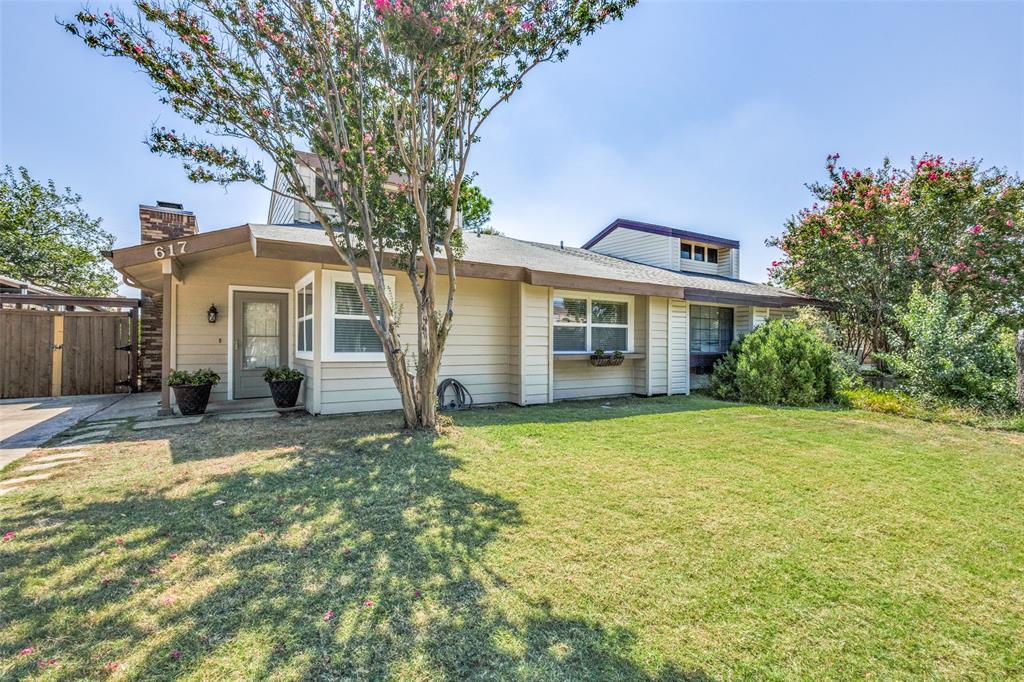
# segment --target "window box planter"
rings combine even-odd
[[[213,384],[203,384],[201,385],[178,385],[172,386],[177,406],[180,413],[185,416],[205,414]]]
[[[293,408],[296,404],[304,376],[300,371],[286,367],[268,368],[264,374],[264,379],[269,385],[274,403],[277,408]]]
[[[621,365],[624,361],[625,357],[623,353],[617,351],[613,354],[609,355],[602,352],[595,353],[590,356],[590,364],[595,367],[610,366],[616,366]]]

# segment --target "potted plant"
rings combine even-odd
[[[220,376],[211,369],[199,369],[191,372],[184,370],[172,370],[167,377],[167,385],[173,389],[178,409],[182,415],[196,415],[204,413],[208,404],[211,388],[220,381]]]
[[[298,398],[300,386],[305,376],[301,371],[284,366],[274,368],[268,368],[264,373],[263,378],[270,386],[273,399],[276,407],[281,408],[290,408],[295,406]]]
[[[603,348],[599,348],[594,351],[590,357],[590,362],[592,366],[617,366],[622,364],[624,360],[624,355],[621,351],[617,350],[610,355],[606,354]]]

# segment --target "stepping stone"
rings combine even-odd
[[[76,460],[66,460],[62,461],[58,461],[36,464],[32,464],[21,467],[17,470],[26,472],[50,469],[62,466],[65,464],[71,463]]]
[[[78,437],[66,440],[57,445],[60,447],[68,447],[90,445],[99,443],[103,441],[102,437],[98,438],[90,436],[88,437]]]
[[[281,416],[278,412],[266,411],[260,411],[256,412],[243,412],[223,414],[219,415],[219,419],[229,421],[247,419],[254,419],[277,418]]]
[[[83,458],[89,454],[84,451],[74,451],[70,452],[49,455],[36,458],[35,461],[42,462],[49,462],[69,459],[72,460]]]
[[[82,444],[93,443],[102,441],[109,432],[98,432],[74,436],[61,442],[60,445],[73,445],[81,442]]]
[[[100,434],[105,435],[111,433],[112,427],[107,425],[101,425],[97,426],[92,426],[74,431],[74,435],[84,435],[88,434],[93,435],[93,434],[98,435]]]
[[[8,479],[0,481],[0,485],[8,486],[20,484],[20,483],[46,479],[50,477],[51,473],[45,473],[41,474],[36,474],[15,478]]]
[[[205,415],[194,415],[196,416],[179,417],[175,417],[137,422],[133,425],[133,430],[140,430],[197,424],[202,421]]]

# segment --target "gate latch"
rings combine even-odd
[[[62,350],[63,346],[63,344],[51,344],[51,350]]]

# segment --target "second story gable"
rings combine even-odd
[[[715,236],[653,224],[618,218],[581,247],[605,255],[675,271],[705,274],[738,279],[740,271],[740,242]]]

